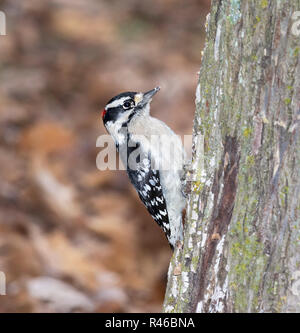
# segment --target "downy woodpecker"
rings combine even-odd
[[[185,206],[182,181],[183,176],[183,166],[185,155],[181,139],[163,122],[150,116],[150,103],[153,96],[161,89],[157,87],[145,93],[131,92],[124,92],[112,98],[107,104],[102,112],[102,117],[105,128],[113,138],[122,161],[126,167],[127,173],[140,198],[153,218],[164,232],[173,250],[177,241],[182,241],[183,235],[182,212]]]

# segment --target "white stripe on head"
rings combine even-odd
[[[122,97],[106,105],[105,109],[108,110],[106,109],[117,107],[123,105],[124,101],[131,99],[131,97],[127,97],[129,96],[125,97]]]

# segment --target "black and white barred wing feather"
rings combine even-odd
[[[150,168],[151,162],[150,155],[148,158],[143,160],[138,166],[136,170],[132,170],[128,169],[128,174],[131,181],[135,186],[139,196],[141,200],[144,204],[151,215],[156,222],[163,230],[168,240],[170,240],[170,224],[167,207],[166,201],[163,194],[159,171]]]

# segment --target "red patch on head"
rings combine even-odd
[[[102,112],[102,119],[104,119],[104,117],[107,112],[108,111],[104,109]]]

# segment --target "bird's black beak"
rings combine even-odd
[[[153,89],[142,94],[142,97],[140,101],[138,102],[138,106],[140,107],[144,107],[146,105],[151,102],[152,98],[160,89],[160,88],[158,85],[157,87]]]
[[[157,87],[149,91],[144,93],[143,97],[143,101],[145,98],[145,100],[150,101],[155,94],[160,90],[160,88],[158,85]]]

